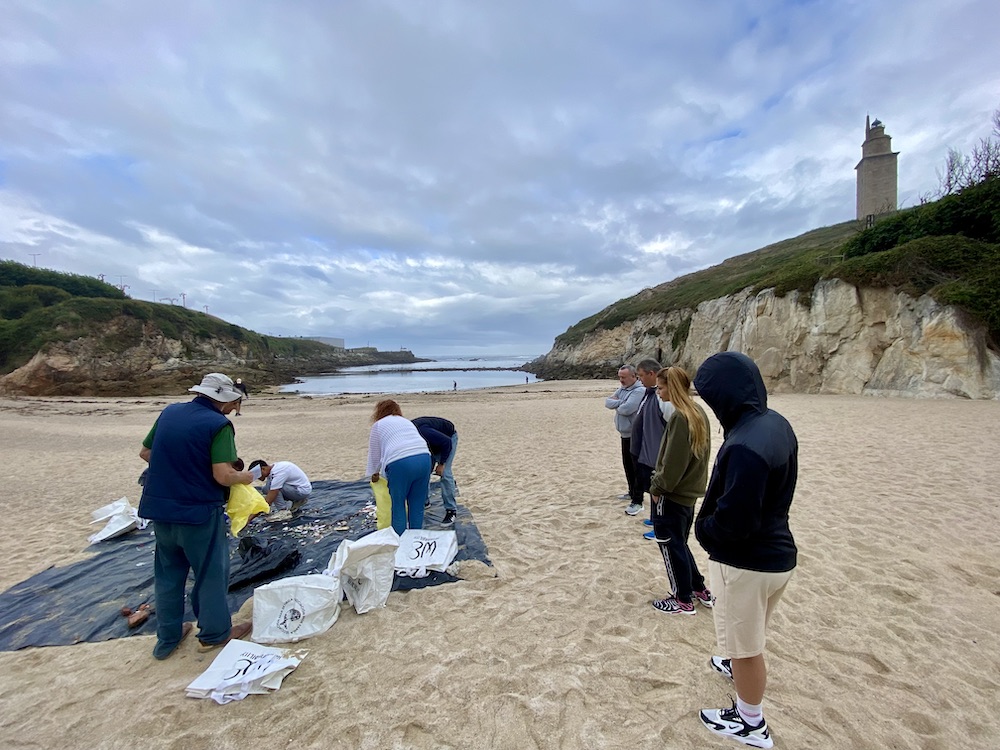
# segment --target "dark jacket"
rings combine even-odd
[[[410,420],[417,428],[418,432],[425,441],[432,456],[440,463],[447,463],[453,449],[452,437],[457,433],[454,424],[450,421],[444,418],[424,416]]]
[[[225,504],[227,496],[226,488],[216,482],[212,474],[211,445],[218,432],[227,427],[232,428],[232,423],[205,398],[197,397],[193,401],[169,405],[161,413],[157,421],[150,454],[149,469],[138,510],[139,516],[148,520],[186,524],[199,524],[207,522],[215,509]]]
[[[797,439],[787,419],[767,407],[767,394],[758,368],[748,356],[735,352],[725,352],[711,356],[699,368],[694,384],[700,396],[713,410],[724,429],[724,441],[719,450],[703,503],[695,524],[696,537],[712,560],[739,568],[767,572],[785,572],[796,567],[797,550],[789,525],[788,513],[796,485],[798,468]]]
[[[639,463],[651,468],[655,467],[658,454],[666,424],[656,393],[656,387],[648,387],[633,423],[630,441],[630,451],[634,459]]]

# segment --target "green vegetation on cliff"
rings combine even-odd
[[[190,350],[184,353],[203,360],[205,356],[192,350],[200,342],[216,340],[237,346],[248,360],[255,360],[261,370],[286,369],[310,360],[333,367],[339,364],[337,352],[325,344],[307,339],[265,336],[201,312],[177,306],[144,302],[128,298],[119,289],[96,279],[30,267],[11,261],[0,261],[0,376],[22,366],[49,344],[73,341],[82,337],[100,335],[103,347],[110,353],[119,353],[142,343],[144,338],[159,333],[166,338],[179,341]]]
[[[696,272],[621,300],[576,324],[556,338],[556,345],[573,346],[593,331],[615,328],[644,314],[696,309],[698,304],[749,288],[755,292],[772,287],[780,297],[796,290],[808,295],[820,279],[838,278],[859,286],[895,288],[915,296],[929,294],[940,303],[958,306],[989,330],[994,348],[1000,340],[1000,179],[988,179],[959,193],[882,219],[873,227],[860,232],[859,222],[851,221],[813,231],[728,260],[715,267]]]

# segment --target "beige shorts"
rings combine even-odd
[[[713,612],[718,646],[724,656],[730,658],[749,658],[763,653],[766,639],[766,630],[771,614],[781,597],[794,571],[776,573],[746,570],[710,560],[709,569],[711,589],[717,600]]]

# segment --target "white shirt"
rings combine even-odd
[[[386,466],[399,459],[422,454],[430,454],[427,445],[411,421],[401,416],[389,415],[375,422],[371,428],[366,473],[369,477],[375,473],[383,473]]]
[[[278,461],[272,465],[269,477],[271,490],[278,490],[287,486],[303,494],[310,494],[312,490],[311,484],[306,474],[296,464],[286,461]]]

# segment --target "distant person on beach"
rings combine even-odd
[[[695,600],[709,608],[714,607],[714,598],[708,589],[689,548],[688,541],[694,518],[694,504],[705,492],[708,476],[710,444],[710,427],[708,417],[702,408],[692,400],[690,393],[691,381],[686,371],[680,367],[673,366],[660,370],[657,376],[658,394],[662,402],[668,402],[674,406],[663,436],[650,486],[652,505],[653,537],[660,548],[672,595],[652,602],[654,608],[668,614],[695,615]]]
[[[661,366],[656,359],[645,359],[636,366],[637,375],[644,389],[644,395],[633,423],[630,441],[630,451],[636,465],[636,494],[632,496],[632,501],[624,512],[629,515],[637,515],[643,508],[644,493],[648,492],[667,419],[673,411],[673,406],[660,401],[656,393],[656,378]]]
[[[249,469],[252,472],[259,467],[259,478],[265,482],[264,489],[265,498],[269,506],[273,506],[276,501],[280,500],[289,504],[289,510],[294,513],[308,501],[312,491],[311,482],[303,470],[294,463],[287,461],[279,461],[270,466],[264,459],[258,459],[251,462]]]
[[[383,399],[376,403],[372,419],[373,423],[370,433],[366,474],[370,475],[372,483],[378,483],[381,473],[385,472],[391,501],[391,524],[398,534],[402,534],[407,528],[422,529],[431,472],[431,460],[429,448],[414,424],[403,416],[399,404],[391,399]]]
[[[694,382],[698,393],[718,417],[726,438],[719,450],[705,496],[695,524],[696,538],[708,553],[710,579],[716,596],[715,623],[718,645],[723,655],[710,658],[711,667],[733,680],[738,698],[731,708],[701,710],[700,719],[711,732],[757,747],[770,748],[773,743],[762,709],[767,673],[763,654],[768,622],[797,565],[797,548],[790,530],[788,514],[797,482],[798,450],[796,435],[785,418],[767,407],[766,389],[757,365],[743,353],[726,352],[710,356],[699,369]]]
[[[241,412],[242,400],[249,400],[249,390],[248,388],[241,378],[236,378],[234,385],[236,389],[242,393],[242,397],[237,404],[235,416],[240,416]]]
[[[457,391],[457,381],[453,381],[453,391]]]
[[[230,561],[225,510],[229,486],[252,483],[252,473],[235,469],[232,463],[238,460],[233,423],[226,417],[235,409],[241,395],[227,375],[211,372],[197,385],[188,390],[197,394],[194,400],[165,407],[144,440],[139,456],[150,464],[138,510],[140,517],[151,520],[154,532],[154,591],[158,624],[154,658],[167,659],[194,627],[183,622],[185,589],[189,571],[193,571],[192,608],[197,619],[202,647],[207,649],[244,636],[252,629],[250,623],[233,627],[227,599]]]
[[[426,443],[431,455],[433,472],[441,477],[441,495],[445,513],[442,523],[447,526],[453,524],[457,513],[456,484],[452,470],[452,466],[458,446],[458,436],[454,423],[441,417],[424,416],[413,419],[412,422]]]
[[[635,463],[631,453],[631,434],[634,421],[645,392],[637,377],[635,369],[632,365],[623,365],[618,371],[619,386],[611,396],[605,399],[606,408],[614,410],[614,425],[620,436],[622,461],[627,483],[628,493],[619,497],[620,500],[629,499],[631,504],[637,504],[641,507],[643,500],[641,491],[638,490]]]

